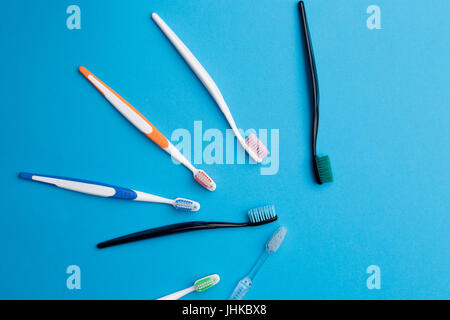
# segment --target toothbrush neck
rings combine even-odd
[[[260,256],[249,273],[248,273],[247,277],[253,280],[260,269],[270,254],[267,250],[264,250],[264,251]]]

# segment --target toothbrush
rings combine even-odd
[[[319,121],[319,95],[318,80],[315,63],[310,36],[303,0],[298,3],[298,9],[302,24],[302,32],[306,45],[308,58],[312,92],[313,99],[313,111],[312,144],[312,158],[314,171],[317,183],[321,184],[333,181],[333,178],[330,160],[328,155],[321,156],[317,156],[316,149],[318,131]]]
[[[195,180],[204,187],[210,191],[214,191],[216,189],[216,185],[212,179],[202,170],[196,169],[167,138],[156,129],[140,112],[90,72],[86,68],[82,66],[78,69],[104,96],[115,108],[137,128],[155,143],[169,154],[175,159],[189,169],[193,174]]]
[[[92,195],[103,197],[146,202],[163,203],[172,205],[176,209],[182,211],[189,211],[194,212],[200,210],[200,204],[192,200],[181,198],[169,199],[143,192],[125,188],[102,183],[94,182],[86,180],[70,178],[21,172],[18,176],[23,179],[40,182],[53,185],[57,187],[69,190]]]
[[[270,240],[266,243],[264,251],[255,264],[247,276],[240,280],[238,284],[231,295],[230,300],[241,300],[247,293],[250,289],[252,285],[253,280],[260,269],[268,257],[275,252],[276,252],[284,240],[284,239],[288,230],[284,227],[280,227],[272,236]]]
[[[269,152],[264,144],[257,138],[255,134],[250,134],[245,140],[239,131],[228,107],[219,89],[216,84],[208,73],[186,46],[163,20],[155,13],[153,13],[152,18],[161,30],[167,37],[193,71],[201,81],[215,101],[226,118],[229,124],[242,147],[246,150],[253,160],[259,163],[269,154]]]
[[[215,274],[208,276],[195,281],[194,285],[185,289],[176,292],[157,299],[158,300],[177,300],[182,297],[194,291],[201,292],[202,292],[212,287],[217,284],[220,280],[220,279],[219,275]]]
[[[257,226],[273,222],[277,220],[277,217],[274,206],[265,206],[252,209],[248,211],[248,215],[249,221],[240,223],[220,222],[208,222],[196,221],[174,224],[146,230],[130,234],[103,242],[100,243],[96,246],[100,249],[126,243],[162,236],[178,233],[198,230],[222,228],[238,227]]]

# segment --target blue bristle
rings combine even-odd
[[[264,222],[265,221],[270,220],[276,217],[276,214],[275,209],[273,205],[266,205],[268,206],[264,206],[251,209],[248,211],[248,215],[251,222],[254,223]]]
[[[177,198],[175,201],[175,205],[174,205],[177,210],[184,211],[197,211],[199,208],[199,204],[191,200],[182,198]]]

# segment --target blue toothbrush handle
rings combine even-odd
[[[56,186],[60,188],[66,189],[78,192],[97,196],[128,200],[134,200],[137,198],[137,194],[134,190],[111,185],[80,179],[37,174],[22,172],[18,174],[20,178],[28,180],[36,181]]]

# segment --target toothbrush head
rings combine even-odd
[[[255,134],[250,134],[245,140],[246,145],[247,145],[252,152],[253,153],[249,153],[255,161],[260,162],[269,154],[269,152],[266,146],[257,138]]]
[[[197,212],[200,208],[200,204],[199,203],[192,200],[181,198],[176,198],[173,204],[173,207],[178,210],[183,211]]]
[[[287,232],[287,230],[285,227],[281,227],[275,232],[271,238],[266,244],[266,251],[271,254],[272,253],[276,252],[284,240]]]
[[[248,216],[250,220],[250,224],[253,225],[259,225],[269,223],[274,221],[277,220],[277,215],[275,211],[275,209],[273,205],[269,205],[267,206],[259,207],[251,209],[248,212]]]
[[[333,178],[330,160],[328,155],[324,156],[316,156],[314,165],[315,163],[316,172],[319,184],[321,184],[329,182],[333,182]]]
[[[195,281],[194,285],[195,291],[200,292],[204,291],[208,289],[217,284],[220,280],[220,279],[219,275],[215,274],[213,274]]]
[[[216,189],[216,185],[214,181],[202,170],[197,170],[194,174],[194,179],[204,187],[210,191],[214,191]]]

